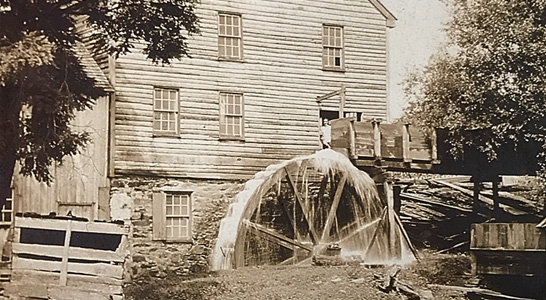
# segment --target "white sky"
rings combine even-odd
[[[408,104],[405,98],[402,84],[404,79],[410,71],[423,68],[427,63],[432,54],[436,53],[441,45],[445,42],[445,34],[443,30],[445,24],[449,18],[449,10],[442,0],[380,0],[384,5],[396,16],[398,20],[395,28],[388,30],[389,56],[389,121],[393,121],[401,116],[403,110]]]

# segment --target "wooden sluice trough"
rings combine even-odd
[[[127,240],[128,228],[122,225],[111,223],[86,222],[69,219],[53,219],[16,217],[14,223],[14,234],[12,246],[11,282],[4,284],[4,295],[10,298],[19,299],[54,299],[58,300],[69,299],[122,299],[122,286],[123,266],[127,252]]]

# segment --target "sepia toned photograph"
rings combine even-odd
[[[0,300],[411,300],[546,299],[546,0],[0,0]]]

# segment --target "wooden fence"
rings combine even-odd
[[[94,223],[71,220],[16,217],[14,224],[14,241],[12,247],[12,267],[11,282],[5,285],[5,296],[18,299],[54,299],[58,300],[71,299],[122,299],[122,285],[123,265],[126,254],[128,228],[121,225],[110,223]]]
[[[470,248],[473,260],[472,265],[473,274],[506,275],[546,275],[546,230],[535,227],[538,225],[531,223],[480,223],[478,224],[472,224],[471,233],[471,244]]]

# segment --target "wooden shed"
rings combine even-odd
[[[480,223],[471,225],[471,243],[470,247],[472,258],[472,268],[473,274],[490,275],[509,275],[542,276],[546,276],[546,232],[544,228],[537,228],[537,224],[531,223]]]

